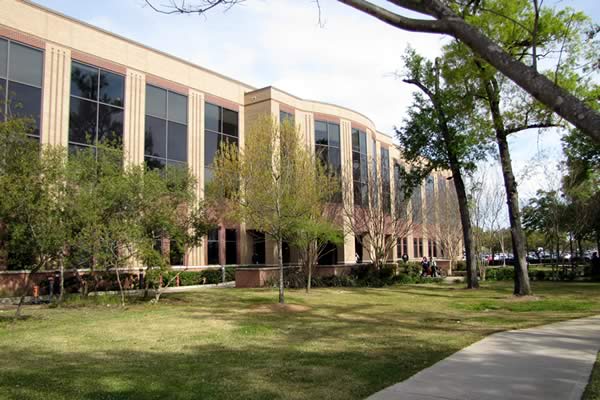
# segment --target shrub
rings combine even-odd
[[[460,260],[461,261],[456,261],[454,265],[454,270],[459,271],[466,271],[466,261]]]
[[[404,262],[402,269],[405,274],[412,275],[420,275],[422,271],[422,267],[420,263],[418,262],[413,261],[405,263]]]
[[[486,279],[490,281],[503,281],[514,280],[514,270],[511,268],[489,268],[486,273]]]

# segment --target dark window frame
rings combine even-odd
[[[72,74],[74,63],[97,71],[96,93],[95,95],[96,99],[92,99],[72,94],[72,87],[69,93],[69,128],[68,143],[69,147],[91,148],[97,150],[98,141],[100,130],[100,115],[102,106],[111,108],[121,110],[122,114],[122,122],[121,141],[119,145],[122,149],[123,143],[123,139],[125,128],[125,115],[126,103],[125,99],[126,87],[126,76],[113,71],[83,62],[76,59],[71,59],[71,72]],[[77,142],[71,140],[71,123],[70,118],[72,111],[70,104],[71,104],[71,99],[76,99],[80,101],[87,102],[94,104],[96,108],[95,112],[96,114],[94,137],[92,143]],[[104,102],[100,100],[100,89],[101,81],[100,77],[103,72],[108,73],[122,78],[123,82],[122,106]]]
[[[352,172],[354,199],[354,205],[364,207],[368,206],[368,176],[369,172],[367,142],[367,132],[357,128],[351,128],[352,144]],[[355,165],[356,161],[358,164],[358,175],[357,177]],[[355,134],[356,136],[356,141],[359,145],[355,147]]]
[[[173,165],[182,166],[187,166],[189,160],[188,160],[189,118],[189,99],[187,95],[151,84],[146,83],[146,97],[148,94],[148,87],[164,91],[165,95],[165,111],[164,116],[158,116],[149,112],[147,106],[146,108],[144,118],[145,122],[144,137],[144,161],[148,166],[148,161],[162,163],[163,167],[168,167]],[[164,153],[164,157],[150,155],[146,154],[147,123],[148,117],[156,119],[164,123],[164,140],[165,144]],[[169,128],[171,124],[176,124],[185,128],[185,161],[180,160],[173,158],[169,158]],[[169,114],[169,94],[174,94],[185,98],[185,107],[186,123],[170,119]]]
[[[207,164],[207,153],[206,139],[209,133],[216,135],[217,141],[217,148],[215,152],[212,156],[213,161],[219,149],[220,143],[227,140],[230,144],[234,140],[239,149],[240,123],[240,119],[239,110],[233,110],[217,104],[209,102],[205,102],[204,123],[204,179],[206,184],[209,180],[207,174],[207,169],[212,179],[212,162]],[[224,132],[224,111],[234,112],[237,116],[236,135],[229,134]],[[217,107],[219,114],[218,120],[219,122],[218,131],[207,127],[206,107],[208,106]]]
[[[0,101],[4,102],[3,110],[1,110],[2,116],[1,120],[8,121],[9,113],[9,88],[11,82],[17,84],[26,86],[32,88],[39,89],[39,124],[36,128],[37,133],[29,133],[27,136],[41,140],[41,126],[43,109],[43,101],[44,69],[45,50],[6,37],[0,36],[0,40],[5,41],[6,43],[6,69],[5,76],[0,76],[0,80],[5,80],[5,87],[1,88],[4,94],[0,96]],[[11,79],[10,67],[11,59],[11,49],[12,43],[38,52],[41,54],[40,77],[40,85],[38,86],[34,84],[15,79]],[[36,121],[36,126],[38,122]]]

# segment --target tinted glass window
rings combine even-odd
[[[30,133],[39,136],[41,102],[41,89],[23,84],[12,82],[8,82],[8,113],[9,117],[13,117],[30,118],[34,120],[35,124],[34,131]],[[3,83],[0,84],[4,87]]]
[[[167,91],[150,85],[146,85],[146,114],[161,118],[166,119],[167,101]]]
[[[206,103],[205,106],[205,129],[212,130],[216,132],[220,132],[221,128],[220,115],[220,108],[212,104]]]
[[[317,157],[320,160],[324,167],[328,167],[329,158],[328,157],[328,148],[327,146],[323,146],[317,145],[315,149]]]
[[[8,49],[8,43],[6,40],[0,39],[0,77],[2,77],[6,78],[7,71]]]
[[[328,143],[327,123],[325,122],[319,121],[315,121],[315,142],[316,144],[320,144],[327,145]]]
[[[147,168],[152,170],[153,169],[158,169],[160,170],[165,168],[166,164],[164,160],[152,157],[147,157],[145,158],[146,166]]]
[[[111,145],[119,146],[122,144],[123,132],[123,125],[124,113],[122,109],[100,104],[99,108],[98,131],[98,139],[100,142],[104,142]]]
[[[237,239],[236,229],[227,229],[226,232],[226,241],[236,241]]]
[[[352,147],[353,151],[355,151],[359,152],[360,150],[360,146],[359,131],[356,129],[352,129]]]
[[[332,146],[339,147],[340,145],[340,132],[339,125],[335,124],[328,124],[328,131],[329,145]]]
[[[145,133],[145,154],[165,158],[166,156],[166,121],[161,119],[149,116],[146,116]]]
[[[72,62],[71,81],[71,94],[75,96],[96,100],[97,99],[98,77],[99,72],[98,69],[83,65],[76,62]]]
[[[207,260],[209,265],[212,265],[219,264],[219,245],[217,240],[217,242],[209,241],[208,244],[208,256]]]
[[[182,124],[187,124],[187,97],[176,93],[168,92],[168,120],[178,122]]]
[[[209,166],[212,164],[215,155],[218,149],[219,135],[209,131],[205,131],[205,166]]]
[[[9,72],[9,79],[15,81],[41,87],[42,81],[42,52],[13,42],[10,43]]]
[[[186,162],[187,160],[187,127],[188,126],[173,122],[168,122],[168,129],[167,158],[171,160]]]
[[[100,94],[99,101],[110,104],[122,107],[124,103],[124,77],[116,74],[105,71],[100,71]]]
[[[206,168],[210,167],[213,162],[216,155],[221,146],[228,144],[238,147],[238,112],[231,110],[209,103],[205,103],[205,129],[204,144],[205,148],[204,153],[205,159],[204,163]],[[212,178],[212,170],[205,169],[205,184]]]
[[[237,262],[237,242],[235,241],[227,241],[226,244],[226,264],[236,264]]]
[[[217,148],[221,149],[221,146],[233,145],[237,147],[238,141],[238,139],[224,135],[220,135],[219,142],[219,147]]]
[[[359,136],[360,152],[363,153],[367,154],[367,149],[366,134],[365,132],[359,131]]]
[[[234,111],[223,108],[223,133],[233,136],[238,136],[238,113]]]
[[[70,101],[69,135],[69,141],[80,143],[84,143],[91,144],[95,143],[97,111],[97,103],[75,98],[72,97]]]
[[[6,93],[6,89],[7,81],[3,79],[0,78],[0,121],[4,121],[5,119],[5,111],[6,97],[5,99]]]
[[[336,148],[331,148],[330,146],[329,151],[329,162],[332,167],[333,168],[337,171],[341,170],[340,150]]]

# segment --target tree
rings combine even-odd
[[[368,167],[362,169],[361,174],[366,174],[360,188],[356,186],[359,178],[349,179],[344,182],[344,191],[347,195],[344,200],[343,209],[347,231],[353,235],[367,253],[375,269],[381,269],[393,253],[399,238],[406,238],[416,224],[409,214],[410,198],[403,194],[395,196],[395,200],[392,206],[390,185],[391,177],[389,169],[389,158],[381,157],[382,163],[378,168],[376,158],[367,158],[366,163]],[[400,189],[402,183],[397,180],[395,188]],[[399,171],[400,166],[396,165],[395,176]],[[351,201],[350,193],[354,193],[354,202]],[[348,171],[348,176],[352,176],[353,171]]]
[[[471,94],[458,85],[451,85],[440,77],[442,71],[447,71],[448,66],[426,60],[410,49],[404,57],[406,76],[403,81],[417,87],[421,91],[413,94],[413,102],[402,127],[396,130],[403,158],[411,165],[411,169],[406,175],[408,181],[413,183],[407,187],[413,187],[436,169],[449,169],[452,173],[452,179],[456,191],[461,220],[467,265],[467,283],[469,288],[478,288],[477,269],[472,227],[467,194],[463,176],[464,171],[473,171],[476,167],[476,162],[486,155],[486,122],[472,118],[466,119],[464,115],[472,115],[471,109],[473,100]]]
[[[213,180],[208,184],[207,193],[215,210],[220,210],[221,218],[237,221],[262,232],[276,242],[279,270],[279,303],[284,304],[283,241],[293,242],[297,227],[306,227],[310,221],[314,221],[316,204],[330,200],[328,188],[335,187],[337,179],[326,171],[317,161],[316,157],[308,151],[299,134],[292,124],[279,124],[267,115],[258,118],[248,129],[244,149],[239,149],[231,144],[222,146],[213,164],[214,169]]]
[[[157,243],[166,238],[170,239],[173,245],[183,248],[198,245],[211,226],[202,205],[197,203],[194,193],[194,180],[187,169],[169,167],[165,170],[146,170],[142,165],[122,167],[123,152],[109,145],[99,144],[97,150],[91,149],[83,150],[71,155],[69,162],[71,173],[69,183],[72,194],[68,207],[78,211],[78,229],[70,246],[74,249],[72,256],[74,260],[83,259],[83,263],[91,263],[93,269],[103,269],[115,273],[123,306],[125,302],[121,270],[126,269],[135,261],[139,261],[148,267],[147,280],[170,267],[168,256],[163,255]],[[160,299],[160,287],[156,292],[155,300]]]
[[[335,223],[335,213],[338,207],[332,207],[335,211],[326,209],[331,203],[322,202],[323,207],[315,207],[315,213],[311,214],[305,221],[301,221],[295,228],[292,237],[291,244],[297,248],[299,252],[300,262],[302,266],[307,280],[306,287],[306,292],[310,294],[312,276],[319,259],[330,251],[330,244],[337,245],[343,243],[344,238],[343,231]],[[320,208],[323,213],[317,213]]]
[[[63,149],[41,148],[39,143],[26,135],[32,128],[31,120],[13,119],[0,123],[0,220],[4,225],[4,243],[8,250],[9,262],[20,269],[28,270],[25,287],[16,311],[16,319],[20,316],[22,304],[29,288],[31,275],[57,262],[62,262],[64,255],[64,245],[68,238],[68,226],[63,205],[66,194],[63,184],[65,153]]]
[[[502,233],[502,210],[504,206],[502,188],[498,184],[496,179],[491,179],[489,172],[493,166],[486,165],[482,165],[478,170],[470,176],[469,185],[469,190],[470,204],[472,212],[472,219],[475,230],[474,236],[478,262],[480,266],[480,275],[483,280],[485,276],[485,266],[482,262],[483,252],[483,247],[487,246],[493,258],[495,248],[500,244],[501,253],[505,253],[504,236]]]
[[[439,244],[442,255],[449,259],[449,266],[448,275],[452,273],[454,263],[458,258],[462,256],[463,246],[463,233],[459,206],[455,188],[449,184],[448,180],[444,177],[440,176],[441,181],[438,185],[439,190],[437,199],[430,213],[435,215],[435,220],[426,225],[427,236],[435,238]]]
[[[488,35],[477,25],[470,22],[469,17],[475,14],[480,15],[493,12],[486,8],[487,2],[479,1],[423,0],[387,0],[396,8],[391,9],[380,6],[366,0],[337,0],[340,2],[374,17],[397,28],[410,31],[450,35],[464,44],[483,60],[512,81],[548,108],[552,110],[579,129],[597,143],[600,143],[600,113],[594,110],[591,106],[538,71],[535,66],[530,66],[498,45],[499,38]],[[179,13],[191,13],[202,14],[220,5],[231,7],[242,0],[199,0],[192,2],[173,0],[166,6],[155,6],[153,0],[146,0],[147,4],[157,11],[170,14]],[[412,13],[416,13],[426,17],[426,19],[409,17],[397,12],[398,8]],[[536,49],[537,31],[540,25],[536,23],[533,31],[533,48]],[[598,30],[592,28],[589,34],[593,37],[598,34]],[[538,1],[534,0],[537,17]]]
[[[589,21],[586,16],[568,9],[557,12],[546,8],[536,7],[537,1],[532,5],[527,2],[513,1],[487,1],[482,12],[468,13],[468,20],[483,30],[487,35],[498,38],[498,44],[514,58],[531,65],[536,70],[538,64],[551,65],[554,69],[544,72],[551,78],[585,97],[585,88],[591,82],[577,73],[577,67],[589,57],[593,45],[582,45],[586,25]],[[503,77],[499,71],[459,41],[444,47],[444,55],[453,66],[453,80],[470,85],[484,106],[473,110],[488,113],[494,129],[505,186],[515,263],[515,283],[514,294],[527,296],[531,291],[527,269],[525,236],[522,228],[517,185],[508,144],[508,135],[530,129],[540,129],[559,125],[549,110]]]

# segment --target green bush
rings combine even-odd
[[[488,268],[486,272],[486,280],[493,281],[505,281],[514,280],[514,268]]]
[[[461,261],[456,261],[454,265],[454,270],[459,271],[466,271],[466,261],[460,260]]]
[[[402,266],[401,271],[408,275],[420,275],[422,271],[422,267],[420,263],[421,262],[410,261],[412,262],[402,263]]]

